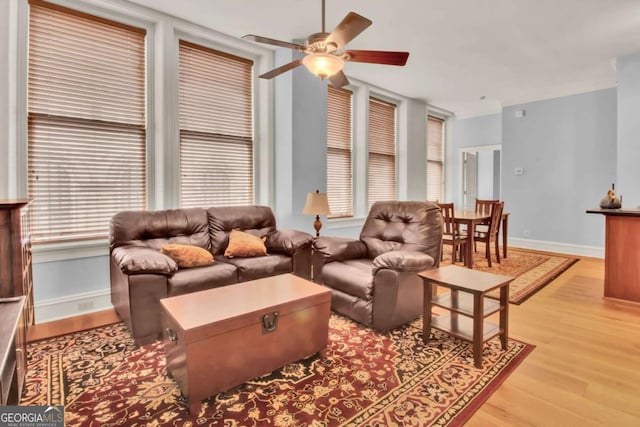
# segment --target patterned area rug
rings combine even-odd
[[[394,426],[461,426],[529,353],[534,346],[510,339],[508,349],[502,352],[498,338],[485,343],[482,369],[474,369],[471,345],[436,332],[426,347],[421,341],[421,319],[388,334],[378,334],[341,316],[331,315],[329,342],[325,358],[315,355],[203,401],[201,412],[189,417],[186,403],[176,383],[166,375],[164,350],[160,341],[137,349],[122,323],[37,342],[29,345],[29,371],[21,405],[65,404],[67,426],[189,426],[200,425],[223,426]]]
[[[478,243],[478,251],[474,253],[474,260],[473,269],[498,274],[516,277],[510,285],[509,301],[514,304],[520,304],[526,300],[552,281],[580,259],[556,254],[552,255],[522,251],[515,249],[509,248],[506,260],[501,257],[500,265],[496,261],[492,250],[492,267],[488,267],[488,262],[484,255],[485,251],[484,243]],[[451,264],[451,246],[444,246],[444,261],[440,264],[445,265]],[[463,265],[458,260],[457,265]],[[494,293],[496,298],[500,294]],[[500,250],[502,256],[502,247]]]

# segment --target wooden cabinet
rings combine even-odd
[[[27,368],[26,363],[26,339],[27,327],[34,322],[31,239],[28,206],[29,201],[25,199],[7,200],[0,200],[0,319],[2,330],[0,337],[2,349],[7,352],[2,354],[2,400],[2,404],[16,404],[21,392]]]
[[[0,404],[5,405],[18,405],[20,396],[23,388],[26,371],[26,332],[24,320],[24,297],[18,297],[17,301],[12,301],[0,302]]]
[[[605,264],[604,297],[613,298],[636,302],[640,302],[640,209],[595,209],[586,211],[590,213],[603,214],[605,218]]]

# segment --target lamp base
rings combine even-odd
[[[320,235],[320,230],[322,227],[322,223],[320,220],[320,216],[316,214],[316,218],[313,225],[315,230],[316,230],[316,237],[319,237]]]

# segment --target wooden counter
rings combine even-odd
[[[605,218],[605,268],[604,297],[640,302],[640,209],[592,209],[585,212],[595,214],[603,214]]]

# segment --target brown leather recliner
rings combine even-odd
[[[422,315],[423,295],[423,285],[416,273],[439,266],[443,223],[441,212],[436,204],[425,202],[408,202],[393,201],[374,203],[362,229],[359,240],[334,237],[320,237],[314,240],[313,265],[314,280],[332,289],[332,309],[361,323],[380,331],[387,331],[413,320]]]

